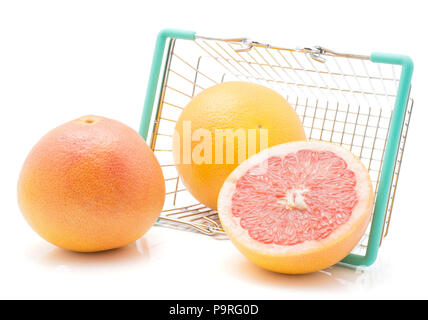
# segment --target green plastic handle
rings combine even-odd
[[[374,211],[366,255],[364,256],[353,254],[348,255],[342,262],[354,265],[358,265],[369,266],[373,264],[377,257],[380,241],[382,236],[385,214],[387,208],[389,193],[389,189],[393,176],[395,163],[400,143],[400,137],[405,116],[406,108],[409,97],[411,82],[414,66],[412,59],[405,55],[390,54],[374,52],[370,57],[371,62],[397,65],[401,65],[402,69],[396,99],[394,109],[391,120],[390,128],[381,171]]]
[[[146,94],[139,132],[142,137],[146,140],[148,135],[149,128],[158,86],[159,77],[164,57],[165,48],[168,38],[194,40],[196,33],[192,31],[173,29],[163,29],[158,33],[153,59]]]

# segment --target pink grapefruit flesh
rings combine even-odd
[[[255,155],[237,167],[227,179],[221,190],[218,200],[218,211],[223,227],[232,241],[243,254],[252,261],[263,268],[277,272],[295,274],[312,272],[326,268],[340,261],[356,246],[366,230],[373,207],[373,190],[369,175],[365,167],[353,154],[341,147],[330,143],[313,141],[288,143],[270,148]]]

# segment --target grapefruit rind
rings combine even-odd
[[[256,264],[266,269],[277,272],[291,274],[309,273],[326,268],[338,262],[351,252],[363,236],[369,222],[373,208],[373,189],[369,174],[364,165],[349,151],[335,144],[316,141],[308,142],[292,142],[272,147],[261,152],[249,158],[233,171],[226,180],[219,194],[218,203],[218,214],[223,227],[234,245],[250,260]],[[248,231],[240,226],[240,217],[235,217],[232,213],[232,197],[235,192],[237,180],[255,166],[260,165],[265,160],[275,156],[282,156],[306,149],[317,151],[331,151],[346,161],[347,167],[355,173],[357,182],[355,187],[358,197],[358,202],[354,208],[352,214],[347,222],[336,229],[326,238],[319,240],[310,240],[294,245],[285,246],[271,243],[267,244],[258,241],[249,236]]]

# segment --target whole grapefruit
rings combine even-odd
[[[120,122],[102,117],[89,115],[66,123],[48,132],[33,148],[26,159],[21,171],[18,184],[18,200],[21,211],[32,228],[42,237],[56,246],[74,251],[85,252],[101,251],[120,247],[131,243],[141,237],[155,222],[161,211],[165,196],[165,187],[162,171],[153,153],[139,134]]]
[[[234,244],[249,260],[266,269],[282,273],[295,274],[309,273],[326,268],[338,262],[351,252],[363,236],[369,222],[373,208],[374,195],[369,173],[362,163],[348,150],[331,143],[312,141],[310,142],[293,142],[275,146],[265,150],[251,157],[234,170],[222,187],[218,200],[218,213],[223,227]]]
[[[217,209],[217,199],[220,189],[228,175],[243,161],[253,154],[267,147],[287,142],[306,139],[303,127],[296,112],[280,94],[271,89],[257,84],[246,82],[226,82],[206,89],[196,96],[185,108],[181,114],[175,128],[173,150],[176,167],[184,185],[198,201],[213,209]],[[227,135],[232,136],[232,146],[227,139]],[[191,145],[186,149],[186,143]],[[190,144],[188,137],[192,138]]]

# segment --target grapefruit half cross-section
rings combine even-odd
[[[321,142],[291,142],[267,149],[251,157],[236,168],[226,180],[220,192],[218,200],[218,212],[222,225],[233,243],[249,260],[266,269],[277,272],[291,274],[309,273],[326,268],[338,262],[351,252],[363,236],[369,222],[373,207],[373,189],[369,174],[364,166],[352,153],[341,147],[331,143]]]

